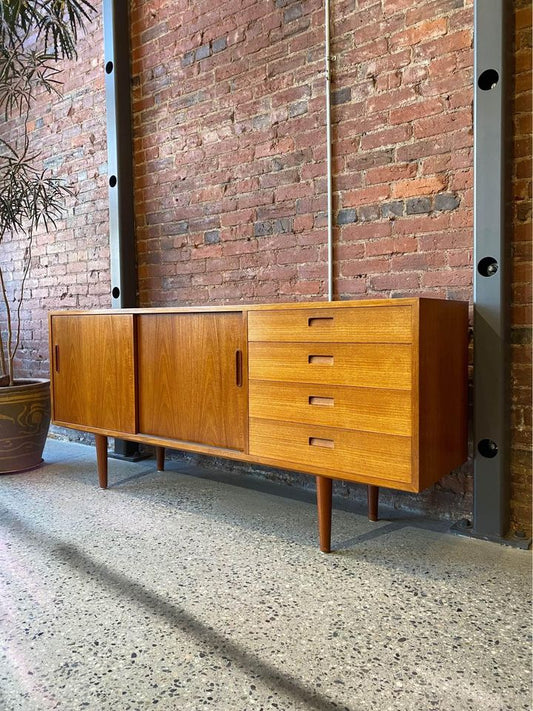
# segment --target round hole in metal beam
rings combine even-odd
[[[484,457],[489,458],[495,458],[498,452],[498,447],[496,443],[492,440],[487,438],[479,441],[478,446],[478,452]]]
[[[485,257],[480,260],[477,267],[478,271],[482,276],[487,277],[494,276],[497,272],[499,267],[498,263],[495,258],[491,257]]]
[[[112,175],[109,179],[109,184],[111,188],[115,187],[117,183],[117,179],[116,176]]]
[[[120,290],[118,287],[114,287],[112,290],[112,296],[114,299],[118,299],[120,295]]]
[[[112,61],[108,61],[105,66],[105,72],[110,75],[113,70],[114,66]]]
[[[499,75],[497,71],[493,69],[487,69],[481,73],[478,79],[478,86],[481,90],[486,91],[491,90],[495,88],[499,80]]]

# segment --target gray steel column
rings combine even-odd
[[[130,60],[128,0],[103,0],[104,46],[104,60],[107,125],[109,221],[111,289],[112,308],[135,307],[137,282],[136,265],[133,196],[133,166],[132,119],[130,89]],[[138,444],[115,439],[115,456],[131,459],[140,459]]]
[[[127,0],[103,0],[105,72],[108,159],[108,179],[112,306],[118,308],[136,307],[136,279],[133,186],[132,127],[130,85],[129,17]]]
[[[506,233],[506,186],[509,180],[506,174],[505,146],[506,138],[506,117],[511,113],[506,105],[510,97],[505,67],[506,42],[505,0],[476,0],[475,7],[474,77],[474,370],[474,502],[473,535],[489,538],[500,538],[508,534],[509,514],[509,447],[510,413],[508,399],[508,347],[509,339],[507,311],[510,298],[508,271],[509,267],[508,250],[509,237]]]

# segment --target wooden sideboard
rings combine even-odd
[[[386,300],[235,306],[52,312],[49,317],[53,423],[96,434],[99,485],[107,487],[107,436],[155,445],[158,469],[163,469],[165,448],[175,448],[308,473],[316,476],[321,551],[330,551],[332,479],[342,479],[368,485],[370,518],[376,521],[378,486],[419,493],[464,462],[467,456],[467,363],[468,303],[433,299],[406,298]]]

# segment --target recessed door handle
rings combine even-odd
[[[243,365],[242,350],[236,350],[235,357],[236,383],[237,387],[242,387],[243,381]]]
[[[59,373],[59,355],[60,351],[59,349],[59,345],[56,344],[54,347],[54,358],[55,372]]]

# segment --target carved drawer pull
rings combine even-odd
[[[311,364],[334,365],[334,357],[330,355],[308,355],[308,363]]]
[[[333,325],[334,318],[332,315],[327,317],[308,317],[308,327],[318,326],[327,327]]]
[[[333,449],[334,447],[334,440],[315,437],[309,437],[309,445],[312,446]]]
[[[309,396],[308,401],[310,405],[323,406],[334,407],[334,398],[330,397]]]

